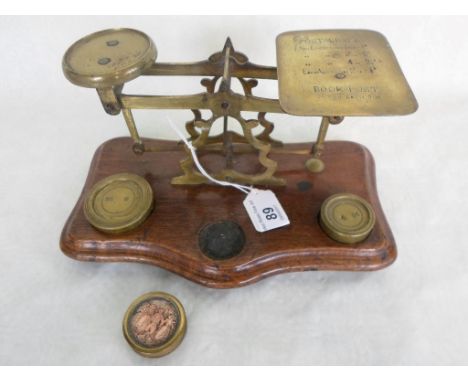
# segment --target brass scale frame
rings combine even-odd
[[[198,151],[210,151],[223,152],[225,156],[225,167],[220,173],[211,175],[216,179],[244,184],[257,185],[282,186],[286,184],[284,179],[274,176],[278,163],[267,156],[272,152],[284,154],[311,155],[311,159],[304,165],[312,172],[319,172],[324,168],[320,158],[324,148],[324,142],[329,124],[339,124],[344,118],[339,116],[323,116],[321,122],[317,139],[310,150],[287,150],[282,148],[282,143],[270,137],[275,125],[266,119],[266,113],[286,113],[281,107],[278,99],[261,98],[252,95],[252,89],[258,85],[257,79],[277,80],[277,68],[250,63],[246,55],[236,51],[228,37],[222,51],[212,54],[207,60],[193,63],[154,63],[141,75],[164,76],[211,76],[200,81],[207,91],[198,94],[177,96],[131,95],[122,93],[123,85],[96,89],[107,114],[117,115],[121,110],[134,143],[133,150],[136,154],[165,151],[156,147],[146,147],[140,138],[131,109],[190,109],[194,115],[194,119],[186,123],[186,129],[190,136],[191,145]],[[171,183],[175,185],[196,185],[210,182],[206,177],[196,170],[191,152],[186,146],[187,157],[180,162],[183,174],[172,179]],[[234,169],[234,154],[258,151],[258,161],[266,169],[262,172],[253,174],[240,173]],[[223,117],[223,133],[215,136],[210,136],[210,131],[214,121]],[[234,118],[242,127],[243,135],[228,130],[228,117]],[[242,86],[244,94],[235,93],[231,88],[231,78],[236,78]],[[244,111],[258,112],[257,119],[244,119],[240,113]],[[200,110],[209,109],[213,115],[208,119],[203,119]],[[261,124],[263,131],[255,136],[252,130]]]

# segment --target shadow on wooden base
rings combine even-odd
[[[60,246],[64,253],[77,260],[107,262],[138,262],[159,266],[205,286],[217,288],[229,288],[247,285],[266,277],[285,272],[315,270],[338,270],[357,271],[376,270],[390,265],[396,259],[396,245],[378,199],[375,181],[374,159],[366,148],[356,143],[336,141],[326,143],[323,158],[326,168],[321,174],[312,174],[305,169],[306,155],[270,154],[279,164],[276,176],[287,179],[287,186],[273,188],[292,223],[288,226],[263,233],[256,232],[243,206],[244,194],[235,189],[212,185],[184,186],[171,186],[171,179],[180,174],[179,162],[185,155],[176,142],[144,139],[146,146],[157,147],[168,151],[146,153],[139,157],[132,152],[131,138],[116,138],[102,144],[96,152],[82,193],[62,232]],[[131,172],[144,177],[152,186],[155,197],[154,210],[142,225],[130,232],[114,235],[99,232],[88,223],[83,212],[83,204],[87,193],[96,182],[105,177],[120,172]],[[329,238],[319,226],[318,219],[321,204],[331,194],[347,192],[361,196],[373,206],[376,216],[376,224],[370,235],[364,242],[350,245],[338,243]],[[199,247],[199,232],[209,224],[226,220],[237,222],[244,232],[245,244],[239,254],[227,260],[214,260],[204,255]],[[256,154],[243,154],[236,157],[236,168],[247,173],[259,172]],[[208,171],[215,172],[224,159],[220,154],[208,153],[201,156],[201,161]],[[310,144],[285,144],[286,149],[308,149]]]

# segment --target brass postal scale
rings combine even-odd
[[[416,112],[417,102],[385,37],[379,33],[367,30],[308,30],[282,33],[276,38],[277,68],[250,63],[246,55],[235,50],[229,38],[222,50],[211,55],[207,60],[193,63],[158,63],[156,46],[147,34],[131,29],[112,29],[93,33],[74,43],[65,54],[62,62],[64,74],[73,84],[96,89],[105,111],[112,115],[122,114],[131,135],[106,141],[97,149],[82,193],[63,230],[60,245],[66,254],[78,260],[112,262],[140,262],[158,266],[209,287],[228,288],[250,284],[265,277],[284,272],[314,270],[376,270],[392,264],[396,257],[396,245],[378,199],[374,163],[370,152],[362,145],[345,141],[324,141],[329,125],[342,123],[345,116],[373,116],[404,115]],[[140,137],[132,111],[138,109],[185,109],[193,113],[180,140],[171,141]],[[126,94],[124,84],[140,76],[201,76],[201,93],[176,96]],[[303,116],[318,116],[322,118],[314,143],[282,143],[272,137],[274,125],[267,117],[271,112]],[[259,80],[278,80],[278,99],[263,98],[253,95]],[[235,119],[242,127],[242,135],[229,128],[229,118]],[[211,131],[214,121],[223,120],[223,132],[216,135]],[[237,80],[244,91],[236,93],[230,85]],[[169,121],[161,121],[159,129],[171,129]],[[255,118],[248,119],[244,112],[255,112]],[[201,111],[209,111],[209,118],[204,118]]]

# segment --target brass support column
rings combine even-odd
[[[226,169],[233,169],[233,149],[232,138],[228,129],[228,120],[229,110],[230,106],[228,102],[224,101],[221,105],[223,112],[223,142],[226,165]],[[231,59],[231,51],[232,45],[229,37],[226,41],[224,49],[224,66],[222,82],[220,88],[221,91],[225,93],[230,92],[231,86],[231,75],[230,71]]]
[[[126,108],[123,108],[122,110],[124,118],[131,136],[134,141],[133,150],[135,154],[143,154],[145,150],[145,149],[144,145],[138,133],[134,119],[131,110]]]
[[[310,172],[317,173],[322,172],[325,166],[323,162],[320,158],[322,154],[324,147],[324,143],[326,135],[330,122],[329,117],[324,116],[322,119],[317,139],[311,150],[312,154],[312,158],[309,158],[306,162],[306,167]]]

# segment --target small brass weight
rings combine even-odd
[[[111,115],[122,114],[131,136],[133,153],[138,157],[159,153],[179,151],[181,156],[178,171],[173,174],[168,182],[173,189],[212,186],[212,182],[199,171],[190,150],[180,143],[170,146],[140,137],[133,113],[136,109],[175,109],[190,110],[194,116],[185,126],[189,141],[200,155],[217,153],[221,158],[210,175],[218,180],[259,187],[272,187],[286,198],[290,195],[291,179],[298,179],[302,192],[320,197],[320,204],[310,209],[316,214],[303,227],[318,226],[320,230],[311,234],[315,241],[307,242],[306,229],[293,222],[290,227],[278,231],[291,230],[304,237],[304,247],[290,248],[292,252],[302,253],[315,245],[323,246],[309,251],[315,255],[327,247],[333,254],[337,245],[364,245],[375,224],[377,228],[373,236],[375,240],[385,237],[386,222],[375,197],[368,199],[372,192],[372,179],[364,179],[366,185],[345,187],[352,181],[335,179],[343,175],[329,173],[328,164],[340,155],[339,143],[324,142],[330,125],[342,123],[345,117],[404,115],[417,111],[417,102],[385,37],[377,32],[366,30],[307,30],[282,33],[276,39],[277,67],[252,64],[246,55],[235,50],[231,40],[227,39],[222,50],[211,55],[207,60],[191,63],[161,63],[156,61],[158,54],[155,44],[145,33],[131,29],[110,29],[91,34],[74,43],[65,53],[62,64],[65,75],[73,84],[96,89],[104,110]],[[128,168],[123,168],[104,179],[95,178],[95,187],[86,192],[85,215],[95,229],[108,235],[134,232],[158,210],[159,191],[156,187],[157,177],[143,179],[143,175],[131,174]],[[141,76],[200,76],[203,91],[197,94],[183,95],[135,95],[124,93],[124,84]],[[268,113],[281,113],[299,116],[318,116],[322,118],[316,141],[308,146],[285,144],[271,137],[275,125],[268,119]],[[257,97],[253,94],[259,80],[278,80],[278,99]],[[167,265],[171,261],[148,260],[148,251],[142,254],[140,247],[125,258],[155,263],[177,272],[176,267]],[[302,169],[292,176],[281,170],[281,164],[293,157],[300,161]],[[249,163],[254,172],[238,166],[239,159],[247,155],[256,163]],[[213,124],[219,119],[223,120],[223,132],[217,135],[212,134]],[[229,117],[240,123],[242,133],[237,133],[228,127]],[[242,93],[235,92],[231,85],[234,80],[241,84]],[[248,242],[250,234],[240,227],[239,235]],[[344,145],[351,155],[362,149]],[[83,258],[77,249],[71,250],[62,244],[72,255]],[[256,112],[256,118],[246,119],[244,112]],[[247,252],[243,246],[239,246],[238,257]],[[334,181],[320,189],[328,177]],[[287,271],[283,264],[270,267]],[[245,280],[256,278],[246,271]],[[201,111],[210,111],[210,116],[204,118]],[[300,269],[314,268],[311,262]],[[362,154],[359,160],[366,161],[368,156]],[[197,247],[196,241],[186,245]],[[225,213],[226,220],[234,215]],[[306,199],[295,203],[309,203]],[[269,248],[265,255],[274,253]],[[216,261],[216,256],[212,256],[209,261]],[[363,162],[362,166],[374,166]],[[184,276],[191,272],[183,270]],[[272,263],[279,261],[278,255]]]

